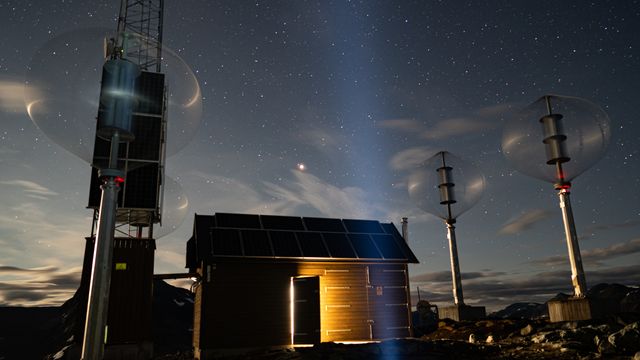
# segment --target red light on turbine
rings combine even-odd
[[[115,178],[115,182],[119,184],[121,184],[125,182],[125,179],[123,177],[117,176]]]

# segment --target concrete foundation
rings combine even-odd
[[[443,319],[448,318],[456,321],[473,320],[477,320],[482,319],[486,317],[486,311],[485,307],[481,306],[459,305],[454,305],[452,306],[438,307],[438,315],[439,319]]]
[[[549,301],[548,304],[549,318],[551,322],[575,321],[582,320],[589,320],[593,318],[592,313],[592,307],[588,298],[569,298],[565,300],[559,300]]]

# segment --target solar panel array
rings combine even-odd
[[[387,260],[409,262],[418,262],[393,224],[382,224],[378,221],[364,220],[262,215],[217,213],[212,216],[196,215],[193,244],[189,248],[198,253],[197,258],[224,257],[290,258],[367,260],[380,261]]]

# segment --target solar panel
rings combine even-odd
[[[240,214],[220,213],[216,213],[217,225],[219,227],[237,228],[244,229],[261,229],[259,215]]]
[[[148,116],[133,115],[132,118],[132,131],[135,135],[135,138],[133,142],[128,143],[128,159],[154,160],[157,161],[160,157],[161,126],[162,126],[161,118]]]
[[[149,209],[155,209],[157,205],[157,186],[159,182],[159,168],[157,163],[130,161],[129,164],[131,170],[125,176],[126,180],[118,194],[118,208],[124,208]],[[100,186],[102,182],[98,177],[98,172],[96,168],[92,168],[88,208],[97,208],[100,206],[101,192]],[[94,165],[99,166],[106,166],[107,161],[94,157]],[[119,168],[124,169],[124,161],[119,161]]]
[[[269,240],[265,231],[257,230],[241,230],[242,241],[244,246],[244,255],[247,256],[273,256],[273,255]]]
[[[330,232],[345,232],[345,230],[341,220],[339,219],[316,218],[308,217],[304,217],[303,220],[306,226],[307,230],[311,231]]]
[[[371,237],[384,257],[384,258],[389,259],[405,259],[406,257],[398,244],[396,239],[392,235],[384,234],[372,234]]]
[[[329,253],[326,248],[323,242],[322,237],[319,232],[296,232],[295,234],[299,242],[304,257],[330,257]]]
[[[238,230],[232,229],[220,229],[216,228],[211,230],[212,249],[213,255],[242,256],[242,250],[240,240],[240,236]]]
[[[346,219],[342,221],[349,232],[362,233],[384,233],[383,229],[378,221],[370,220],[360,220]]]
[[[264,229],[286,230],[304,230],[304,228],[301,217],[282,216],[262,215],[261,217],[262,225]]]
[[[397,229],[393,223],[385,223],[380,225],[383,227],[385,233],[395,236],[401,236]]]
[[[298,257],[302,256],[299,246],[294,233],[287,231],[269,231],[269,235],[272,243],[275,256],[292,257]]]
[[[127,208],[150,209],[155,209],[157,205],[157,189],[160,179],[159,167],[158,163],[137,163],[132,162],[131,166],[140,166],[130,171],[126,174],[126,181],[121,192],[123,193],[124,199],[122,207]]]
[[[327,219],[321,218],[304,218],[289,216],[254,215],[218,213],[212,216],[196,215],[194,227],[195,245],[197,261],[219,256],[248,257],[269,257],[296,258],[302,261],[320,261],[313,258],[343,261],[353,261],[359,259],[366,261],[391,262],[408,262],[417,263],[417,259],[393,224],[382,224],[376,221],[354,220]],[[188,254],[188,263],[193,263],[193,258]],[[194,250],[194,245],[190,244],[188,252]],[[330,229],[326,231],[318,231],[312,229]]]
[[[338,233],[322,233],[322,237],[323,237],[330,253],[331,257],[338,258],[355,258],[356,254],[351,246],[346,234]]]
[[[352,244],[359,258],[382,258],[382,256],[376,248],[373,242],[368,234],[348,234],[348,237]]]
[[[163,100],[164,86],[164,74],[142,71],[136,82],[136,92],[139,96],[135,110],[135,112],[141,113],[160,114],[162,113],[162,108],[164,104]]]

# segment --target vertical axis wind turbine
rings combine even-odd
[[[609,143],[610,135],[609,120],[607,115],[601,108],[585,99],[555,95],[544,95],[535,102],[519,112],[515,118],[506,125],[501,145],[505,156],[517,170],[527,175],[552,183],[558,192],[559,204],[561,208],[571,270],[571,276],[575,299],[584,299],[587,291],[586,278],[582,263],[575,223],[570,198],[571,181],[591,166],[603,156]],[[573,311],[562,311],[567,316]],[[554,317],[550,306],[550,317]]]
[[[455,229],[456,218],[474,205],[482,195],[485,184],[484,177],[475,166],[462,160],[448,152],[442,150],[427,160],[410,176],[408,186],[409,194],[418,207],[425,211],[443,219],[447,227],[447,237],[449,245],[452,280],[452,288],[454,303],[450,316],[456,320],[484,317],[484,308],[469,307],[465,305],[463,295]]]
[[[102,81],[93,159],[93,170],[88,207],[94,210],[91,234],[87,241],[83,279],[87,276],[88,255],[92,252],[91,271],[82,353],[82,360],[104,359],[104,346],[107,341],[107,326],[108,320],[114,249],[146,249],[145,254],[150,254],[150,276],[142,276],[149,284],[143,284],[139,291],[151,286],[155,243],[153,239],[153,223],[160,223],[161,215],[166,127],[166,91],[161,67],[163,0],[128,1],[122,0],[121,4],[116,36],[105,43],[108,58],[103,67]],[[100,184],[101,196],[97,193],[98,183]],[[120,235],[114,243],[115,232]],[[127,269],[127,264],[123,263],[120,268]],[[151,297],[145,292],[140,297]]]

